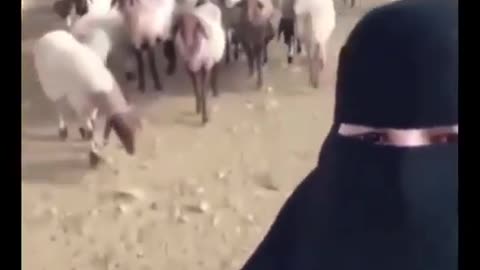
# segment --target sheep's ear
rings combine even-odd
[[[197,2],[195,6],[196,7],[198,7],[206,3],[208,1],[206,0],[197,0]]]
[[[57,0],[53,5],[53,11],[63,19],[65,19],[69,14],[73,4],[70,0]]]

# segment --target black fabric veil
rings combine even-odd
[[[284,205],[266,236],[244,266],[243,270],[450,270],[458,269],[458,204],[457,200],[458,182],[458,145],[453,143],[411,147],[403,147],[372,144],[337,134],[340,123],[403,129],[456,125],[458,121],[458,2],[447,0],[401,0],[368,12],[352,31],[340,53],[337,81],[334,123],[322,147],[317,167],[302,181]]]

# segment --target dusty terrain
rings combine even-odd
[[[285,199],[315,164],[320,147],[331,123],[334,95],[335,74],[338,50],[353,25],[364,12],[381,1],[364,0],[354,9],[345,9],[339,3],[337,25],[330,46],[328,68],[322,76],[320,89],[314,90],[307,86],[307,75],[298,58],[292,67],[286,67],[284,44],[274,41],[270,47],[270,61],[266,69],[265,89],[256,92],[253,81],[247,78],[246,63],[243,57],[236,63],[223,67],[219,82],[221,94],[219,98],[210,98],[211,122],[205,127],[200,126],[200,117],[194,114],[194,100],[190,84],[182,67],[174,77],[165,78],[165,91],[159,94],[151,90],[144,96],[133,95],[136,104],[141,106],[144,126],[138,142],[138,156],[128,157],[118,146],[118,142],[113,141],[106,150],[111,164],[93,171],[87,167],[87,143],[80,141],[75,125],[71,128],[68,142],[60,142],[57,138],[57,123],[53,108],[41,91],[32,66],[31,49],[32,41],[48,30],[62,27],[62,23],[54,16],[49,8],[53,0],[25,0],[22,28],[22,262],[24,270],[59,270],[118,269],[129,270],[166,269],[170,270],[191,269],[219,270],[238,269],[262,238]],[[125,85],[125,93],[137,93],[134,85]]]

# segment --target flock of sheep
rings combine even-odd
[[[145,91],[145,55],[156,90],[164,89],[155,58],[155,48],[161,44],[168,64],[166,73],[170,75],[176,71],[177,54],[179,54],[191,79],[196,101],[196,112],[202,115],[202,124],[208,122],[207,103],[208,89],[212,90],[214,96],[218,95],[217,80],[218,69],[223,57],[228,64],[232,53],[237,59],[240,46],[247,57],[249,75],[257,75],[257,88],[263,87],[262,66],[268,62],[268,44],[276,36],[271,20],[277,5],[283,13],[277,35],[283,35],[288,48],[287,61],[291,63],[295,48],[300,52],[304,47],[308,58],[309,82],[312,87],[319,87],[319,74],[325,65],[327,44],[335,26],[335,12],[333,0],[282,0],[281,5],[270,0],[156,0],[57,0],[53,6],[53,11],[66,21],[68,30],[56,30],[46,33],[36,41],[33,51],[35,65],[41,86],[47,96],[56,106],[59,118],[59,134],[62,139],[67,139],[68,131],[64,118],[65,107],[71,107],[85,124],[80,129],[81,138],[91,141],[90,164],[95,167],[100,160],[100,150],[106,143],[112,129],[116,133],[127,152],[133,155],[135,151],[135,134],[140,126],[139,118],[125,99],[120,87],[107,64],[119,51],[136,61],[136,73],[128,65],[128,57],[122,56],[122,68],[127,80],[137,79],[139,91]],[[106,121],[103,142],[98,143],[92,134],[98,113],[105,115]]]

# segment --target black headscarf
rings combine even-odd
[[[320,153],[318,165],[299,185],[280,211],[269,232],[242,269],[247,270],[457,270],[458,251],[458,145],[454,143],[411,147],[403,147],[373,144],[337,134],[340,123],[404,129],[456,125],[458,106],[458,2],[451,0],[403,0],[371,10],[355,27],[341,51],[337,76],[337,91],[334,122]]]

